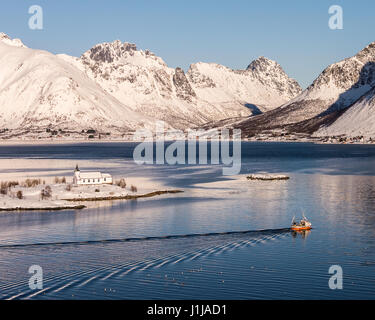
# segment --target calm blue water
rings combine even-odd
[[[141,200],[112,202],[111,206],[79,211],[0,213],[0,298],[35,299],[287,299],[374,299],[375,293],[375,146],[349,145],[320,145],[296,143],[242,143],[242,174],[262,171],[287,173],[292,179],[285,182],[251,182],[222,176],[221,166],[137,166],[131,160],[134,143],[97,144],[79,145],[31,146],[0,146],[0,158],[75,159],[108,161],[122,164],[105,171],[121,176],[146,176],[186,191],[182,194],[170,195]],[[313,223],[314,229],[304,236],[286,231],[294,214],[298,214],[303,210]],[[31,291],[28,287],[28,268],[34,264],[42,266],[44,274],[44,290]],[[328,286],[330,265],[341,265],[344,275],[344,290],[330,290]]]

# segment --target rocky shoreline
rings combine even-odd
[[[100,201],[123,200],[132,200],[140,198],[147,198],[159,195],[167,194],[171,194],[182,193],[185,191],[179,190],[164,190],[160,191],[155,191],[144,194],[134,195],[114,196],[100,197],[96,197],[80,198],[62,199],[66,201],[77,202]]]
[[[86,206],[82,205],[70,205],[72,206],[67,205],[66,206],[46,207],[21,207],[5,208],[1,208],[0,206],[0,212],[5,211],[5,212],[16,211],[53,211],[72,210],[80,210],[86,208]]]
[[[290,178],[289,176],[284,175],[280,175],[262,174],[254,174],[247,176],[247,180],[251,180],[268,181],[287,180],[291,179]]]

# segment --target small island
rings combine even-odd
[[[86,202],[121,200],[132,200],[140,198],[147,198],[159,195],[179,193],[184,191],[175,189],[155,190],[150,190],[146,189],[139,192],[137,186],[133,185],[128,186],[124,177],[114,181],[111,175],[98,172],[81,172],[77,165],[71,183],[64,177],[55,177],[53,183],[48,184],[43,180],[39,178],[35,179],[27,179],[24,181],[2,181],[0,184],[0,211],[17,211],[48,210],[83,209],[87,207]]]
[[[269,181],[285,180],[289,180],[290,178],[290,177],[285,175],[265,174],[252,174],[246,177],[248,178],[246,179],[250,180]]]

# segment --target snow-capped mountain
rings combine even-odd
[[[258,108],[262,111],[276,107],[296,96],[301,90],[298,84],[289,78],[277,63],[267,59],[261,58],[253,62],[247,70],[236,71],[216,64],[198,63],[191,66],[186,75],[181,68],[169,68],[161,58],[149,51],[137,50],[136,45],[114,41],[115,42],[98,44],[83,54],[81,60],[88,75],[97,82],[108,92],[140,113],[163,120],[181,128],[199,125],[213,120],[252,115]]]
[[[77,68],[60,57],[44,51],[30,49],[23,45],[20,40],[11,40],[8,36],[0,34],[0,127],[10,129],[21,128],[28,130],[52,126],[80,130],[89,128],[128,131],[146,125],[151,126],[152,120],[135,112],[102,89],[98,84]]]
[[[329,119],[330,123],[335,120],[331,114],[335,113],[338,117],[343,113],[339,111],[351,106],[375,86],[375,42],[369,45],[353,57],[344,60],[327,67],[311,85],[299,95],[287,103],[271,111],[261,115],[244,121],[240,126],[246,130],[253,132],[265,130],[270,130],[283,127],[288,128],[292,131],[297,130],[306,131],[317,130],[316,125],[324,125],[325,119]]]
[[[248,110],[243,106],[234,110],[219,109],[206,103],[200,103],[186,78],[184,71],[179,68],[169,68],[161,58],[149,51],[137,50],[136,45],[117,41],[98,44],[83,54],[80,59],[84,71],[107,92],[120,101],[130,106],[134,111],[156,119],[163,120],[177,128],[185,128],[198,125],[208,121],[215,117],[244,116],[249,114]]]
[[[233,108],[239,105],[247,105],[254,113],[258,108],[262,113],[275,108],[295,97],[302,91],[298,83],[294,80],[288,77],[279,64],[264,57],[260,57],[249,65],[246,70],[233,70],[221,65],[212,63],[198,63],[191,65],[187,73],[187,76],[198,97],[202,100],[215,105],[220,105],[227,108]]]
[[[193,64],[186,74],[181,68],[171,68],[160,58],[148,50],[138,50],[134,44],[119,41],[97,44],[78,58],[63,54],[55,55],[45,51],[27,48],[19,39],[10,39],[6,34],[0,34],[0,128],[22,128],[30,130],[34,128],[57,127],[68,129],[94,129],[126,132],[145,126],[150,128],[155,120],[165,120],[171,127],[184,129],[201,125],[207,122],[236,117],[242,117],[274,108],[296,96],[301,90],[297,82],[289,78],[277,63],[262,57],[252,62],[246,70],[234,70],[215,64],[201,63]]]
[[[308,119],[319,114],[347,108],[373,87],[375,86],[375,42],[362,49],[357,55],[334,64],[325,69],[315,81],[299,96],[287,104],[283,108],[293,120],[293,122],[296,122]],[[299,106],[302,107],[298,110],[293,109]],[[294,111],[289,113],[289,109]]]

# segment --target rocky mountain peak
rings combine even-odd
[[[10,39],[8,35],[3,32],[0,32],[0,40],[6,39]]]
[[[162,68],[167,67],[166,63],[159,57],[149,50],[138,50],[136,44],[126,42],[122,42],[119,40],[111,42],[101,43],[96,45],[84,53],[81,57],[82,62],[86,65],[90,65],[96,68],[100,65],[104,67],[109,64],[114,67],[126,64],[136,65],[138,66]]]
[[[367,86],[371,87],[375,86],[375,41],[366,47],[354,56],[343,60],[327,67],[308,89],[310,90],[317,90],[325,86],[332,84],[340,90],[349,90],[357,88],[361,86]]]
[[[371,61],[375,61],[375,42],[373,42],[367,46],[356,55],[355,57],[362,62],[367,63],[365,62]]]
[[[104,43],[98,44],[93,47],[87,51],[82,55],[82,58],[89,58],[97,62],[102,62],[111,63],[118,60],[123,57],[128,53],[131,55],[134,51],[138,51],[136,45],[131,43],[125,42],[121,42],[119,39],[110,43]]]
[[[271,84],[274,87],[281,93],[288,93],[290,97],[294,97],[301,93],[302,89],[296,80],[292,79],[288,76],[280,65],[280,64],[275,61],[262,56],[255,60],[250,63],[246,70],[247,72],[251,72],[253,76],[259,80],[262,84],[267,85],[267,83]]]
[[[265,71],[271,68],[275,68],[279,70],[282,69],[280,65],[277,62],[267,58],[263,56],[260,56],[260,57],[253,61],[248,65],[247,70],[258,71],[258,72]]]

